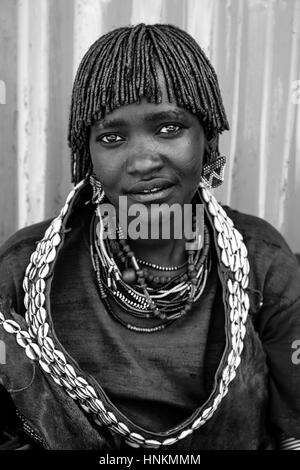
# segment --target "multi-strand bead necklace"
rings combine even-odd
[[[198,300],[204,289],[210,265],[209,256],[209,230],[204,226],[204,237],[197,233],[193,241],[196,245],[194,249],[187,250],[187,261],[179,266],[159,266],[143,260],[136,258],[129,245],[123,237],[122,231],[119,226],[117,232],[118,237],[111,241],[107,236],[104,240],[103,233],[107,230],[108,218],[103,218],[98,206],[91,227],[91,255],[101,296],[109,312],[116,320],[127,328],[142,333],[150,333],[161,330],[190,311],[194,302]],[[157,324],[150,326],[138,326],[124,319],[111,304],[112,301],[129,315],[131,319],[156,320]],[[174,277],[149,273],[149,268],[159,272],[182,271]],[[148,269],[140,267],[144,264]]]

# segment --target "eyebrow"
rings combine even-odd
[[[159,111],[145,114],[143,118],[144,122],[149,122],[151,123],[163,120],[178,119],[184,119],[188,117],[187,112],[183,109],[179,109],[177,110],[173,110]],[[124,127],[127,125],[127,121],[125,119],[115,118],[105,118],[97,122],[96,125],[99,129],[103,129],[117,127]]]

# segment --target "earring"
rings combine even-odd
[[[222,184],[224,180],[225,165],[226,161],[226,156],[219,156],[204,165],[202,171],[201,182],[205,184],[206,187],[212,189]]]
[[[92,203],[98,205],[103,199],[105,195],[104,191],[102,188],[101,182],[99,180],[95,174],[94,173],[90,175],[89,180],[90,178],[90,183],[92,187],[93,190]]]

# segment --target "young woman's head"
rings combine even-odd
[[[69,126],[69,143],[72,153],[72,175],[74,183],[80,181],[93,168],[93,149],[95,150],[91,139],[99,122],[119,109],[126,109],[127,105],[148,103],[153,105],[168,104],[176,108],[184,109],[193,118],[197,119],[199,131],[203,130],[207,159],[218,155],[217,134],[229,128],[215,72],[202,50],[192,37],[175,26],[159,24],[155,25],[140,24],[136,26],[119,28],[101,37],[93,44],[85,55],[79,67],[74,84]],[[199,147],[199,159],[203,160],[203,153]],[[104,142],[108,145],[120,145],[112,142]]]

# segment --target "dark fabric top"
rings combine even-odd
[[[138,334],[126,329],[110,317],[100,300],[97,283],[89,253],[89,224],[92,209],[87,205],[83,211],[78,211],[70,221],[64,247],[57,260],[51,291],[52,317],[56,334],[63,346],[82,368],[97,380],[113,403],[130,419],[145,428],[154,431],[163,431],[178,424],[189,416],[209,395],[224,347],[224,310],[222,302],[222,290],[215,263],[210,275],[204,292],[192,312],[161,332],[153,334]],[[251,269],[250,276],[249,293],[251,304],[251,318],[266,354],[269,373],[269,421],[275,427],[289,435],[300,438],[300,366],[292,360],[294,341],[300,338],[300,271],[296,260],[280,234],[272,227],[260,219],[227,209],[237,228],[243,234],[248,250]],[[0,251],[0,292],[11,298],[14,309],[20,314],[24,314],[22,283],[25,270],[36,243],[43,235],[50,221],[22,229],[3,245]]]
[[[85,371],[92,375],[101,385],[114,404],[131,419],[144,427],[154,431],[163,431],[178,424],[192,414],[197,407],[205,401],[212,387],[214,374],[220,361],[225,344],[224,327],[224,319],[222,315],[211,316],[213,310],[222,312],[222,293],[215,262],[211,271],[204,291],[191,314],[175,322],[163,331],[153,334],[141,334],[128,330],[114,320],[106,310],[99,297],[99,290],[90,255],[89,240],[89,228],[91,211],[87,210],[83,215],[73,222],[73,226],[57,262],[51,289],[51,310],[56,335],[64,347]],[[21,284],[29,257],[34,248],[35,240],[42,237],[48,224],[40,224],[32,229],[38,233],[23,240],[16,251],[9,250],[9,255],[0,264],[1,291],[12,297],[12,307],[24,316],[23,294]],[[208,342],[209,329],[211,338]]]

